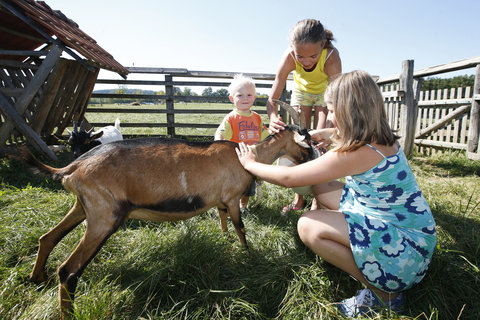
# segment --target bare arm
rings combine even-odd
[[[267,104],[267,113],[269,117],[270,121],[269,129],[270,133],[282,131],[286,125],[278,116],[278,109],[276,105],[273,101],[275,99],[279,99],[284,89],[287,78],[291,71],[295,70],[295,63],[293,59],[290,54],[291,50],[292,49],[288,48],[282,57],[282,59],[278,69],[276,75]]]
[[[324,71],[328,76],[328,80],[330,84],[337,76],[339,76],[342,72],[342,68],[340,56],[338,51],[335,47],[329,50],[333,50],[325,63],[324,67]],[[329,54],[330,52],[326,53]]]
[[[354,151],[344,152],[339,152],[329,151],[324,155],[314,160],[292,167],[269,165],[257,162],[255,154],[251,147],[241,143],[236,150],[240,161],[245,169],[261,179],[271,183],[286,187],[293,187],[310,185],[314,185],[334,180],[345,176],[363,173],[384,159],[368,147],[362,147]]]

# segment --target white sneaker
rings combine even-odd
[[[385,302],[378,298],[370,289],[364,289],[357,291],[357,295],[351,298],[341,301],[337,308],[342,312],[342,314],[349,317],[353,317],[359,315],[367,315],[373,311],[380,311],[386,309],[394,311],[400,311],[403,305],[403,296],[401,293],[394,299],[390,301]]]

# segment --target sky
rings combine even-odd
[[[44,0],[52,9],[61,11],[76,23],[103,48],[124,66],[175,68],[184,68],[192,70],[275,74],[283,52],[289,46],[288,33],[297,21],[307,18],[319,19],[326,29],[330,29],[337,41],[333,43],[339,51],[344,72],[360,69],[382,78],[400,74],[403,60],[414,60],[414,66],[416,70],[465,59],[480,56],[480,42],[478,37],[480,4],[479,0],[403,0],[399,1],[383,0],[337,0],[333,1],[313,0],[296,1],[292,0],[134,0]],[[116,78],[110,73],[102,71],[99,78]],[[461,74],[474,74],[474,68],[458,72]],[[133,74],[128,79],[135,79]]]

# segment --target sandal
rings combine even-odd
[[[290,204],[284,207],[283,208],[281,212],[282,215],[286,215],[287,213],[291,211],[295,212],[301,210],[305,208],[305,206],[301,207],[297,206],[296,204],[290,203]]]

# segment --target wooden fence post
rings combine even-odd
[[[401,98],[400,103],[400,122],[399,126],[400,130],[399,135],[401,136],[400,141],[405,154],[408,157],[412,153],[414,142],[418,109],[418,105],[415,99],[413,84],[414,60],[406,60],[402,62],[402,72],[399,78],[399,94]]]
[[[480,123],[480,63],[476,67],[476,74],[474,84],[474,88],[473,92],[471,109],[470,114],[470,122],[468,138],[467,149],[467,153],[468,157],[472,159],[479,160],[480,158],[478,147],[479,141]]]
[[[172,75],[165,75],[165,82],[166,94],[167,98],[166,101],[166,108],[167,130],[167,135],[174,137],[175,135],[175,130],[174,107],[174,102],[173,98],[174,92]]]

